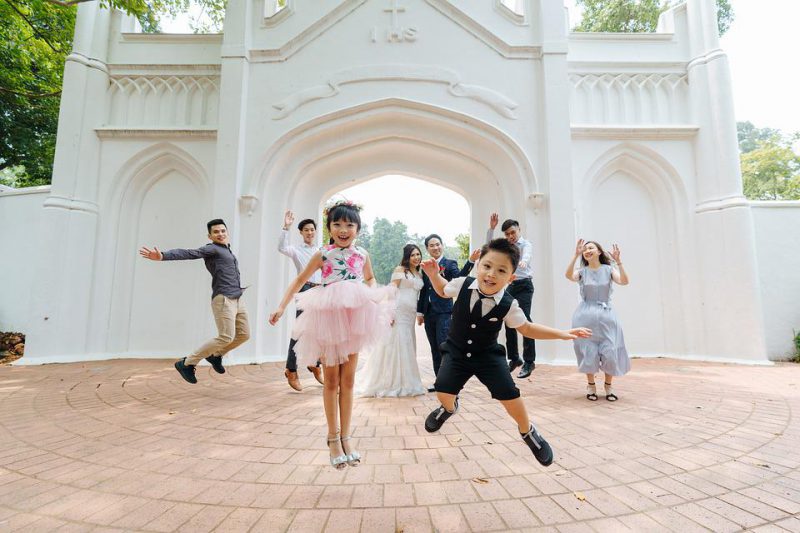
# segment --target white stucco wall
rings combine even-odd
[[[44,213],[42,206],[50,191],[50,187],[33,187],[22,189],[0,190],[0,228],[3,228],[4,253],[0,265],[0,331],[17,331],[28,334],[34,317],[31,313],[31,288],[35,281],[33,273],[42,256],[41,243],[42,222]]]
[[[752,208],[755,228],[757,252],[767,347],[770,360],[780,360],[790,358],[794,353],[793,340],[795,333],[800,331],[800,201],[793,202],[752,202]]]

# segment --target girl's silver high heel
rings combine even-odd
[[[342,454],[335,457],[330,457],[330,463],[335,469],[340,470],[346,467],[348,463],[348,454]],[[333,443],[341,441],[338,433],[332,438],[327,438],[327,443],[329,447]]]
[[[347,463],[350,467],[355,467],[359,465],[361,461],[361,454],[357,451],[351,451],[350,453],[345,455]],[[343,452],[344,450],[344,442],[351,440],[351,436],[341,437]]]

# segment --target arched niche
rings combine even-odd
[[[622,251],[622,260],[632,280],[628,287],[614,286],[613,302],[622,322],[629,350],[632,354],[656,356],[687,353],[687,335],[674,335],[675,331],[688,332],[692,312],[689,308],[692,274],[681,243],[685,242],[688,205],[684,186],[677,173],[661,156],[646,147],[633,143],[622,143],[602,155],[584,176],[577,197],[577,229],[582,238],[599,241],[609,252],[613,243],[618,243]]]
[[[207,330],[208,310],[204,303],[210,297],[208,276],[201,262],[154,263],[139,257],[137,251],[140,246],[157,246],[162,250],[177,247],[198,247],[206,242],[204,222],[208,219],[210,210],[209,180],[204,168],[187,152],[169,143],[159,143],[140,152],[119,167],[123,169],[113,180],[101,218],[95,303],[93,310],[108,317],[92,323],[107,325],[90,334],[90,341],[106,353],[141,355],[160,355],[184,352],[200,340],[199,332]],[[170,313],[164,309],[171,302],[180,302],[176,309],[191,309],[191,317],[182,312]],[[196,239],[186,243],[186,235],[197,235]]]

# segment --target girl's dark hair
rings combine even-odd
[[[346,222],[355,223],[357,226],[357,230],[360,231],[361,227],[360,209],[357,205],[340,204],[331,208],[327,213],[326,224],[329,234],[330,232],[331,223],[343,220]],[[335,243],[332,235],[330,238],[330,244]]]
[[[600,253],[599,259],[601,264],[611,265],[611,260],[608,254],[604,250],[602,246],[596,241],[586,241],[584,245],[585,246],[591,243],[595,245]],[[581,265],[584,267],[588,266],[588,263],[581,253]]]
[[[400,264],[405,270],[407,272],[411,272],[410,258],[414,250],[418,251],[421,257],[422,253],[420,249],[416,244],[411,243],[404,246],[403,251],[403,255]]]

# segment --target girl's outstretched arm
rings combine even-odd
[[[583,249],[585,242],[583,239],[579,239],[576,245],[576,249],[572,259],[569,264],[565,273],[565,277],[571,281],[577,282],[579,279],[579,273],[575,272],[575,264],[576,262],[583,252]]]
[[[627,274],[622,264],[621,259],[621,254],[618,244],[613,244],[611,255],[615,262],[617,268],[615,269],[612,268],[612,277],[613,281],[620,285],[626,285],[630,282]]]
[[[370,257],[371,256],[367,255],[365,263],[363,270],[364,279],[364,283],[371,287],[375,287],[377,283],[376,279],[375,279]]]
[[[322,258],[322,254],[318,251],[312,257],[304,269],[292,282],[287,289],[277,309],[270,315],[269,322],[271,325],[275,325],[284,313],[286,307],[294,296],[303,286],[317,269],[321,268],[323,263]]]

